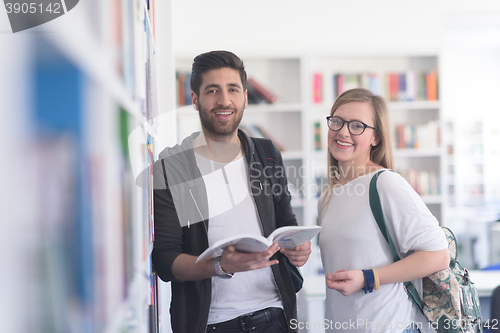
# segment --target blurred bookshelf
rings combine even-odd
[[[395,171],[399,172],[421,196],[431,211],[439,220],[443,219],[441,172],[443,149],[441,143],[441,124],[438,79],[438,55],[410,55],[387,56],[329,57],[311,57],[311,101],[313,112],[313,123],[320,123],[318,153],[315,158],[315,165],[326,164],[326,153],[328,129],[324,118],[330,114],[330,110],[337,96],[345,90],[360,87],[365,88],[382,97],[387,101],[392,127],[395,164]],[[316,174],[317,180],[324,177],[326,168]]]
[[[3,143],[18,137],[16,149],[1,149],[10,158],[0,161],[4,175],[10,174],[4,188],[11,193],[10,209],[1,209],[1,219],[15,225],[15,229],[2,227],[2,252],[10,252],[5,261],[12,275],[1,279],[2,291],[2,329],[11,332],[159,332],[158,280],[152,268],[150,255],[154,238],[152,208],[152,163],[156,153],[158,105],[156,20],[170,19],[156,10],[154,1],[93,1],[80,2],[72,11],[27,33],[3,37],[1,49],[8,50],[2,68],[2,109],[9,110],[5,119],[11,129],[1,134]],[[19,161],[22,167],[12,168],[13,161]],[[142,170],[144,178],[136,179]]]

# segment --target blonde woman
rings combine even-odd
[[[394,263],[389,246],[378,227],[369,205],[369,184],[372,176],[380,170],[393,168],[392,146],[388,112],[384,99],[364,89],[353,89],[345,92],[336,100],[327,119],[329,129],[328,146],[329,187],[322,194],[319,206],[320,223],[322,227],[320,246],[327,287],[326,299],[325,326],[328,330],[351,332],[427,332],[427,324],[423,316],[409,298],[404,289],[403,282],[417,280],[449,266],[449,256],[446,240],[437,220],[430,212],[419,196],[399,174],[391,171],[383,172],[378,179],[377,186],[387,227],[396,249],[402,260]],[[414,282],[421,291],[421,280]]]

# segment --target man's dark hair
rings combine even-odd
[[[243,62],[240,58],[233,53],[228,51],[211,51],[199,55],[194,58],[190,82],[191,90],[197,95],[199,95],[200,89],[202,82],[202,74],[210,70],[224,68],[231,68],[239,71],[240,76],[244,91],[246,90],[247,84],[247,77]]]

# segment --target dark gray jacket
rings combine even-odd
[[[205,187],[195,160],[192,140],[200,133],[195,133],[184,140],[181,144],[164,150],[154,166],[154,246],[152,256],[153,265],[160,278],[166,282],[171,281],[172,299],[170,311],[173,333],[201,333],[206,331],[207,323],[211,301],[211,278],[194,281],[177,281],[172,273],[172,265],[177,256],[183,253],[198,256],[208,247],[208,204]],[[291,206],[288,191],[284,191],[277,205],[275,214],[273,199],[268,180],[265,176],[252,140],[239,129],[238,134],[248,163],[251,191],[255,201],[265,238],[279,226],[298,225]],[[279,259],[279,264],[271,267],[283,306],[287,322],[296,317],[296,294],[282,254],[278,252],[272,259]],[[276,167],[283,167],[283,162],[279,152],[276,148]],[[287,183],[286,177],[279,177],[279,183],[285,190]],[[295,331],[289,328],[290,333]]]

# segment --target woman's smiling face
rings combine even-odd
[[[339,163],[339,168],[351,166],[358,167],[366,166],[370,161],[370,153],[372,145],[376,145],[379,140],[374,129],[367,127],[361,135],[353,135],[349,132],[347,123],[344,123],[343,127],[337,131],[329,129],[328,136],[328,146],[330,152]],[[364,102],[350,102],[339,106],[333,115],[345,121],[359,121],[369,126],[374,127],[374,112],[370,103]]]

